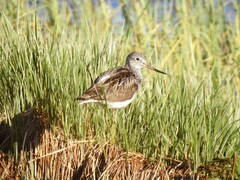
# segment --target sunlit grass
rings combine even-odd
[[[176,21],[171,13],[172,6],[164,9],[164,15],[159,18],[156,14],[160,11],[146,2],[133,4],[124,15],[131,17],[131,22],[114,23],[113,16],[117,14],[108,3],[102,3],[97,10],[89,11],[89,7],[93,6],[90,1],[82,2],[80,8],[81,14],[74,24],[71,19],[74,11],[68,12],[65,1],[60,11],[57,5],[43,0],[43,5],[35,8],[19,2],[10,4],[4,3],[0,18],[1,24],[0,37],[1,41],[0,56],[0,112],[6,116],[8,122],[14,115],[34,107],[41,109],[49,116],[53,131],[59,123],[63,127],[66,138],[72,137],[80,139],[92,138],[98,142],[110,141],[121,146],[128,151],[135,151],[143,153],[146,157],[152,160],[158,160],[162,157],[169,157],[178,159],[189,158],[193,159],[195,171],[200,164],[216,158],[232,157],[235,152],[239,155],[240,151],[239,127],[240,123],[240,78],[240,46],[239,9],[234,22],[230,23],[226,22],[223,15],[223,4],[215,6],[210,2],[201,3],[195,2],[195,10],[191,9],[192,1],[177,1],[176,10],[178,16]],[[169,76],[160,75],[147,70],[143,70],[144,80],[136,100],[129,106],[123,109],[113,111],[93,104],[82,107],[74,99],[84,91],[100,73],[111,68],[124,64],[126,56],[133,51],[140,51],[146,56],[148,62],[168,73]],[[50,19],[44,20],[39,17],[39,10],[44,11]],[[238,160],[237,166],[236,177],[239,177],[240,167]],[[116,11],[125,8],[124,4],[120,4]]]

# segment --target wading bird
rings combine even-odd
[[[111,70],[109,70],[101,74],[94,82],[91,87],[86,90],[81,96],[76,98],[76,100],[80,101],[80,104],[89,103],[91,102],[105,104],[109,108],[121,108],[126,106],[132,102],[135,98],[142,81],[141,69],[146,68],[155,71],[159,73],[166,74],[166,73],[155,68],[151,66],[146,63],[146,59],[141,53],[133,52],[127,56],[126,62],[124,66],[117,67]]]

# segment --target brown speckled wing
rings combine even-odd
[[[108,71],[104,73],[95,80],[93,85],[88,89],[79,97],[76,99],[79,100],[84,101],[92,99],[97,100],[105,100],[113,102],[120,102],[125,101],[132,98],[132,97],[136,92],[141,82],[135,77],[134,73],[127,68],[125,67],[119,67],[109,71]]]

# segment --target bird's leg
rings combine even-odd
[[[114,143],[115,143],[116,135],[117,121],[118,114],[118,110],[117,109],[113,109],[115,110],[111,110],[113,111],[111,125],[110,134],[111,132],[111,142]]]
[[[87,139],[93,139],[91,138],[95,136],[95,128],[94,123],[91,122],[92,116],[93,116],[88,109],[87,107],[87,111],[86,113],[87,115],[85,121],[85,130],[86,128],[85,134]]]

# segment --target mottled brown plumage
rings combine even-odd
[[[140,80],[137,80],[135,74],[128,70],[130,69],[126,67],[118,67],[112,71],[108,71],[104,74],[107,74],[111,77],[107,79],[102,81],[100,80],[99,82],[99,77],[95,80],[93,85],[88,89],[78,98],[77,99],[81,101],[84,101],[92,99],[99,100],[104,100],[105,98],[109,101],[113,101],[112,102],[120,100],[123,101],[130,99],[138,89],[139,83]]]
[[[112,70],[107,71],[102,74],[96,79],[91,87],[84,92],[81,96],[76,99],[82,104],[92,102],[96,102],[104,104],[107,104],[109,108],[120,108],[125,106],[132,102],[135,97],[138,90],[142,82],[142,78],[140,70],[144,67],[146,67],[160,73],[167,74],[158,70],[153,67],[146,64],[145,57],[141,54],[136,52],[132,52],[127,58],[125,66],[121,67],[117,67]]]

